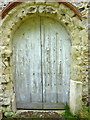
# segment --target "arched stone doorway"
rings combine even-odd
[[[65,28],[57,21],[46,16],[40,16],[36,15],[36,17],[33,17],[26,20],[19,26],[18,30],[14,33],[13,40],[13,63],[14,76],[13,80],[15,81],[15,88],[17,108],[30,109],[64,109],[66,102],[69,103],[70,83],[70,37]]]
[[[69,104],[72,111],[73,112],[80,109],[81,108],[82,98],[82,82],[81,77],[83,73],[84,72],[80,71],[82,68],[81,60],[83,55],[81,51],[81,45],[85,46],[87,41],[86,38],[85,40],[83,35],[82,37],[80,36],[84,33],[85,37],[86,35],[86,31],[84,30],[84,26],[81,21],[81,17],[80,16],[76,14],[75,9],[70,9],[73,8],[65,5],[66,4],[60,3],[48,3],[50,2],[43,3],[26,2],[19,4],[8,13],[2,21],[1,26],[1,36],[2,54],[1,52],[2,60],[2,68],[3,66],[2,75],[2,81],[1,81],[3,85],[1,86],[5,86],[6,85],[5,89],[3,91],[4,96],[5,94],[5,99],[3,96],[3,99],[8,101],[7,103],[5,102],[4,101],[2,107],[4,108],[6,105],[8,110],[13,110],[13,105],[15,109],[15,105],[16,104],[15,97],[15,92],[13,89],[14,86],[13,81],[14,81],[13,76],[12,70],[13,62],[12,57],[13,53],[12,48],[12,41],[15,31],[18,31],[20,25],[27,19],[31,17],[37,16],[38,13],[41,16],[46,16],[52,18],[56,21],[60,22],[64,27],[69,34],[69,36],[71,41],[70,60],[70,69],[71,67],[70,74],[70,89]],[[75,94],[75,97],[72,95]],[[9,95],[6,93],[10,93]],[[76,91],[80,90],[79,91],[79,92]]]

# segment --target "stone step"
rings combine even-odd
[[[11,118],[4,118],[1,120],[29,120],[30,118],[30,120],[35,118],[36,120],[39,119],[37,120],[41,119],[41,120],[45,118],[45,120],[51,119],[56,120],[64,118],[63,117],[63,113],[66,111],[62,110],[18,110],[15,115]]]
[[[16,114],[16,117],[20,117],[18,116],[23,117],[32,117],[33,118],[35,117],[38,118],[36,117],[41,118],[61,118],[63,113],[64,113],[64,110],[56,110],[58,111],[50,110],[18,110]]]

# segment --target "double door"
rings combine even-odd
[[[17,108],[20,109],[60,109],[64,108],[64,104],[69,101],[69,91],[70,71],[70,43],[69,36],[67,32],[63,26],[58,22],[50,18],[37,16],[29,19],[22,23],[17,30],[14,35],[13,40],[13,64],[14,62],[13,69],[13,75],[15,86],[16,100]]]

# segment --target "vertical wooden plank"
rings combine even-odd
[[[51,85],[50,87],[51,83],[50,85],[51,74],[50,73],[51,70],[50,65],[51,65],[50,61],[51,63],[50,58],[50,48],[51,44],[50,39],[50,33],[48,29],[47,32],[45,26],[48,26],[46,25],[51,23],[48,21],[46,20],[48,19],[42,18],[41,22],[42,20],[42,33],[43,37],[42,35],[43,45],[42,54],[43,56],[42,57],[42,61],[43,75],[44,73],[43,78],[43,102],[51,102],[50,96],[52,95],[48,92],[51,90]]]
[[[56,50],[55,52],[56,48],[56,38],[55,34],[57,33],[54,33],[53,28],[53,24],[54,24],[52,20],[48,18],[42,18],[44,28],[43,32],[44,36],[43,53],[43,74],[44,72],[43,77],[43,87],[44,89],[43,94],[43,98],[45,103],[56,103],[57,101],[57,96],[56,87],[57,89],[56,82],[56,73],[57,75],[56,70]]]
[[[38,109],[42,108],[42,90],[41,75],[41,54],[40,31],[40,17],[36,17],[28,20],[23,23],[16,32],[14,36],[13,43],[14,47],[13,52],[13,58],[15,65],[14,69],[16,70],[14,72],[15,76],[15,88],[16,94],[17,108],[27,108],[31,109],[35,108]],[[36,105],[38,104],[36,103],[41,103],[41,104]]]
[[[68,95],[69,95],[70,81],[70,41],[68,36],[67,38],[65,38],[62,45],[63,53],[62,60],[63,58],[63,102],[68,102],[69,98]]]

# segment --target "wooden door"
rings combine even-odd
[[[17,108],[21,108],[30,109],[30,108],[37,109],[42,109],[42,90],[41,73],[41,49],[40,32],[40,18],[36,17],[38,18],[32,18],[28,20],[27,20],[23,23],[22,24],[18,29],[15,34],[15,36],[13,42],[14,49],[13,50],[13,58],[15,66],[14,67],[15,72],[14,70],[15,75],[14,76],[15,82],[15,86],[16,98]]]
[[[66,31],[64,27],[58,22],[53,20],[54,19],[46,18],[41,18],[41,22],[42,42],[42,64],[43,88],[43,108],[46,109],[59,109],[64,108],[65,103],[69,101],[69,90],[70,72],[70,43],[69,36]]]
[[[23,23],[22,24],[15,33],[14,35],[13,42],[13,59],[14,65],[13,70],[13,74],[15,82],[15,88],[16,98],[17,108],[21,109],[59,109],[64,108],[64,103],[68,102],[69,96],[69,90],[70,72],[70,68],[69,64],[70,60],[70,45],[69,36],[66,31],[62,25],[56,21],[50,18],[46,17],[41,17],[37,17],[31,18]]]

